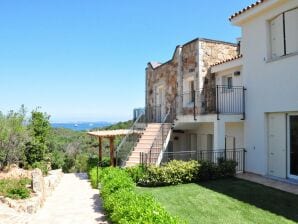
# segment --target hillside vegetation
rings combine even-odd
[[[6,114],[0,112],[0,170],[11,164],[15,163],[22,167],[29,168],[27,169],[38,167],[42,169],[45,174],[49,167],[55,169],[62,168],[64,172],[83,172],[87,171],[89,162],[97,158],[98,144],[98,139],[87,135],[85,131],[76,131],[60,128],[52,128],[49,121],[50,116],[43,112],[41,112],[37,109],[31,112],[29,118],[23,105],[19,111],[11,111]],[[99,130],[104,130],[127,129],[132,125],[132,121],[126,121],[117,123]],[[109,144],[107,140],[103,140],[103,156],[109,156]],[[121,138],[116,138],[115,145],[120,144]]]

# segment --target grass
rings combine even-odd
[[[14,199],[24,199],[30,197],[30,189],[27,188],[27,185],[31,183],[31,180],[27,178],[23,178],[19,179],[4,179],[0,180],[0,196],[8,197]]]
[[[138,191],[151,193],[171,214],[176,215],[192,223],[200,223],[209,224],[213,223],[240,224],[253,224],[258,223],[263,224],[276,223],[280,224],[287,223],[298,223],[298,196],[246,181],[233,178],[206,182],[199,184],[189,184],[165,187],[151,188],[138,188]]]

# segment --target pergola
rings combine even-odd
[[[115,166],[114,145],[114,141],[115,137],[120,136],[125,136],[131,132],[131,130],[124,129],[120,129],[118,130],[109,130],[99,131],[87,132],[88,135],[97,137],[99,142],[98,156],[99,162],[100,164],[102,161],[102,140],[103,138],[107,138],[109,139],[110,153],[110,164],[111,166]]]

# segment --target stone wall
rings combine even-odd
[[[198,42],[199,41],[195,40],[183,45],[181,53],[182,61],[182,67],[181,69],[183,73],[190,73],[195,71],[198,65],[197,62],[197,46]]]
[[[215,113],[215,101],[216,94],[215,90],[216,84],[214,75],[210,74],[210,66],[224,60],[232,58],[237,55],[237,45],[224,42],[198,38],[176,48],[173,58],[169,61],[154,68],[149,63],[146,70],[146,107],[151,107],[156,105],[156,93],[155,89],[157,85],[161,84],[165,86],[166,96],[165,95],[166,106],[167,110],[176,100],[175,105],[178,113],[187,114],[193,114],[193,108],[189,107],[183,109],[183,93],[190,91],[184,89],[183,84],[184,80],[189,80],[191,77],[194,81],[196,91],[202,91],[203,97],[197,94],[196,107],[196,114]]]
[[[15,200],[8,198],[0,196],[0,203],[3,203],[14,209],[18,212],[26,212],[31,214],[36,212],[43,205],[45,201],[47,196],[49,196],[61,180],[63,174],[62,169],[49,171],[48,176],[44,177],[40,169],[35,169],[31,171],[24,170],[18,169],[19,176],[18,177],[15,168],[6,173],[5,178],[14,178],[27,177],[32,180],[32,185],[31,187],[33,192],[30,198],[22,200]],[[25,173],[28,174],[30,173],[30,177],[22,175]]]
[[[158,86],[162,86],[164,90],[164,102],[165,100],[164,109],[166,113],[174,102],[177,94],[177,82],[178,60],[178,55],[175,53],[173,59],[153,69],[149,64],[146,70],[146,81],[147,85],[146,88],[146,107],[151,108],[157,106],[156,97],[156,89]]]
[[[202,83],[199,88],[202,88],[203,99],[202,106],[199,110],[199,114],[212,113],[216,113],[216,84],[215,75],[211,73],[211,67],[212,65],[221,61],[233,58],[238,54],[237,49],[237,45],[235,45],[223,42],[204,41],[200,41],[199,47],[200,63],[199,61],[200,67],[199,71],[200,75],[200,82]]]

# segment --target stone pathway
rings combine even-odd
[[[20,213],[15,211],[14,209],[10,208],[6,205],[0,203],[0,224],[29,224],[29,223],[31,216],[29,213]]]
[[[298,182],[294,183],[294,182],[287,181],[287,182],[283,180],[273,179],[268,177],[255,174],[251,173],[242,173],[244,174],[239,174],[235,177],[242,179],[257,183],[270,187],[284,191],[289,193],[296,194],[298,195]]]
[[[31,215],[24,213],[18,213],[7,207],[2,207],[0,203],[0,224],[107,224],[105,217],[102,211],[102,208],[98,190],[92,189],[89,182],[86,174],[65,174],[62,179],[61,182],[54,191],[51,196],[48,197],[43,207],[35,214]]]

